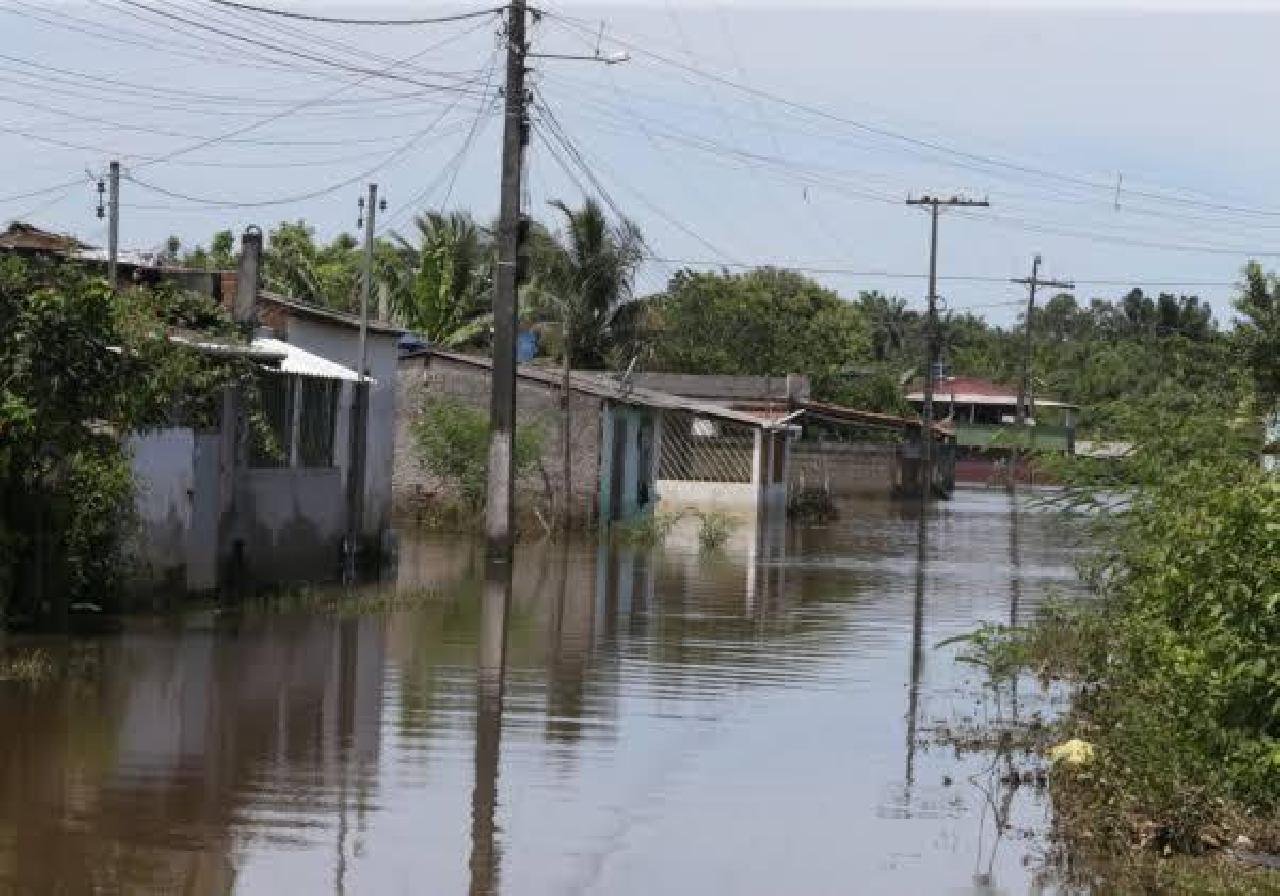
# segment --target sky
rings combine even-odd
[[[533,58],[534,123],[525,182],[529,213],[554,223],[550,200],[595,196],[640,225],[650,250],[636,290],[655,291],[680,267],[738,270],[763,263],[799,268],[847,296],[877,288],[924,307],[929,218],[905,199],[927,194],[987,199],[991,207],[950,210],[939,221],[939,290],[944,307],[1011,324],[1026,294],[1016,283],[1040,252],[1043,274],[1076,282],[1078,298],[1117,297],[1130,288],[1199,294],[1226,323],[1240,269],[1249,258],[1280,268],[1280,186],[1274,173],[1273,50],[1280,27],[1280,3],[1014,2],[813,3],[804,7],[747,2],[547,3],[530,33],[535,54],[629,56],[621,63]],[[496,215],[501,61],[493,16],[413,26],[332,24],[268,16],[199,0],[99,0],[55,4],[37,0],[0,0],[0,213],[103,243],[106,229],[96,214],[96,180],[112,157],[123,161],[121,247],[152,250],[173,233],[190,248],[218,230],[306,219],[322,238],[357,230],[357,199],[373,180],[389,203],[378,230],[409,234],[413,215],[429,208],[466,209],[484,222]],[[407,18],[483,9],[485,5],[261,3],[327,17]]]

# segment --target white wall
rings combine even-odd
[[[175,427],[154,430],[129,436],[125,446],[130,456],[135,485],[135,509],[140,527],[132,553],[143,567],[143,578],[153,584],[170,583],[185,587],[188,552],[188,536],[192,521],[192,499],[195,487],[194,469],[195,433],[188,427]]]
[[[364,535],[371,538],[379,537],[390,524],[394,449],[398,339],[391,335],[368,333],[367,356],[370,375],[375,380],[370,393],[369,424],[366,448]],[[288,320],[288,332],[284,335],[290,343],[340,364],[356,369],[359,362],[359,333],[355,328],[292,316]],[[346,387],[340,403],[340,423],[336,434],[335,461],[343,470],[344,478],[349,464],[349,437],[346,422],[349,418],[351,388]]]

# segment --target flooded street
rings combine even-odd
[[[376,610],[334,613],[276,612],[129,620],[123,634],[72,644],[46,642],[80,670],[69,684],[0,684],[0,892],[688,894],[1037,893],[1048,798],[1033,786],[1001,794],[990,754],[957,755],[929,733],[994,711],[978,674],[937,643],[986,621],[1027,620],[1049,592],[1072,592],[1078,545],[1061,519],[994,492],[961,490],[920,527],[914,506],[858,504],[830,526],[736,532],[723,554],[708,558],[678,532],[663,549],[547,544],[520,547],[509,602],[500,583],[485,583],[481,549],[468,541],[403,536],[396,581],[368,591]],[[1009,828],[997,836],[994,815],[1008,809]],[[1010,713],[1038,709],[1030,692]]]

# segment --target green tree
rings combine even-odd
[[[425,469],[444,480],[456,493],[467,511],[474,514],[480,510],[485,497],[487,478],[487,462],[490,434],[488,415],[452,397],[426,395],[422,401],[411,430],[418,459]],[[541,454],[543,434],[537,426],[519,425],[516,430],[514,465],[516,477],[523,478],[537,469]]]
[[[536,312],[559,323],[559,353],[567,365],[596,370],[608,366],[618,347],[631,343],[631,315],[621,312],[631,300],[635,272],[644,254],[644,242],[637,225],[626,219],[611,223],[598,202],[588,198],[579,210],[557,200],[550,204],[561,214],[561,230],[554,232],[540,227],[531,232],[529,256],[533,279],[527,292]]]
[[[225,386],[245,376],[244,362],[215,359],[166,339],[167,328],[178,326],[230,331],[230,325],[210,300],[171,291],[137,288],[115,293],[82,266],[0,256],[0,493],[0,618],[59,624],[73,600],[107,604],[120,580],[131,508],[132,481],[121,438],[138,428],[176,421],[207,423]]]
[[[389,284],[391,307],[398,321],[437,344],[456,348],[473,341],[486,331],[491,321],[493,247],[488,233],[476,225],[472,217],[464,212],[445,213],[432,211],[415,217],[416,243],[396,234],[394,250],[382,253],[383,264]]]
[[[1242,291],[1234,306],[1244,317],[1238,323],[1237,337],[1256,387],[1265,408],[1274,408],[1280,400],[1280,287],[1275,274],[1263,272],[1258,264],[1250,263],[1245,270],[1245,280]]]
[[[679,272],[671,280],[665,293],[653,299],[652,350],[655,368],[674,372],[780,376],[800,372],[814,378],[820,398],[825,384],[836,382],[846,370],[866,360],[871,352],[868,324],[859,308],[799,273],[773,268],[761,268],[743,274]]]
[[[355,311],[358,306],[358,293],[361,274],[361,258],[356,239],[347,233],[340,234],[327,245],[318,244],[314,237],[314,229],[303,221],[283,222],[269,232],[262,262],[262,277],[265,288],[296,298],[344,311]]]

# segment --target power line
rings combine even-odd
[[[322,23],[360,25],[422,25],[452,22],[496,14],[503,11],[501,7],[495,7],[439,17],[408,19],[367,19],[321,16],[293,11],[262,7],[225,0],[210,0],[218,5],[261,14]]]
[[[641,45],[607,34],[602,38],[641,56],[732,88],[736,90],[812,116],[839,123],[865,133],[983,166],[983,170],[993,168],[1007,170],[1065,183],[1095,191],[1111,191],[1115,185],[961,149],[937,142],[916,137],[847,117],[746,84],[654,52]],[[1148,190],[1128,190],[1128,194],[1156,201],[1268,217],[1280,216],[1280,210],[1190,199]],[[579,20],[558,13],[544,12],[547,16],[581,32],[587,30]]]

